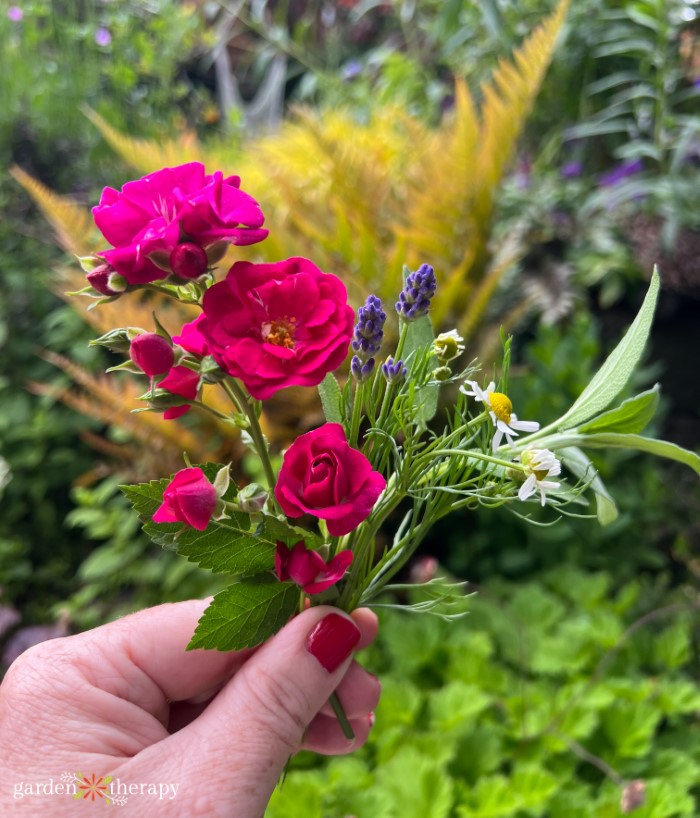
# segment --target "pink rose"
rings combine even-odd
[[[153,377],[167,373],[174,364],[174,354],[172,346],[165,338],[155,333],[143,333],[135,337],[130,343],[130,358],[147,376]]]
[[[138,285],[164,278],[167,274],[149,259],[149,255],[156,252],[170,255],[183,238],[203,248],[224,240],[241,246],[259,242],[267,236],[268,231],[262,228],[264,217],[256,201],[239,188],[241,178],[234,176],[225,178],[220,171],[207,176],[201,163],[193,162],[172,168],[166,168],[124,185],[121,192],[109,187],[104,189],[98,206],[93,209],[95,223],[105,238],[115,248],[99,254],[131,284]]]
[[[173,336],[172,341],[177,344],[188,352],[198,357],[203,357],[210,354],[204,337],[201,333],[199,328],[204,317],[203,313],[195,320],[184,325],[181,330],[179,335]]]
[[[309,513],[327,521],[329,534],[340,537],[355,529],[369,514],[386,484],[384,477],[374,470],[365,456],[348,445],[342,425],[335,423],[328,423],[321,427],[298,437],[286,452],[275,489],[275,496],[285,514],[293,518]]]
[[[203,297],[204,318],[200,329],[220,367],[230,374],[241,379],[255,399],[265,399],[286,386],[317,386],[327,373],[339,367],[345,359],[353,332],[354,312],[347,302],[347,291],[341,280],[333,275],[324,273],[305,258],[292,258],[275,263],[261,264],[239,262],[233,265],[225,280],[212,286]]]
[[[349,550],[341,551],[327,563],[323,559],[319,553],[308,549],[303,541],[298,541],[291,550],[283,543],[278,540],[275,561],[275,569],[278,579],[282,582],[290,580],[297,584],[308,594],[315,594],[320,593],[340,580],[346,572],[353,559],[353,552]]]
[[[216,508],[218,501],[218,496],[215,488],[200,468],[194,467],[184,469],[176,473],[163,493],[163,503],[155,512],[152,519],[157,523],[164,523],[183,522],[201,531],[206,529]]]
[[[172,368],[166,377],[158,383],[158,388],[163,389],[192,401],[196,399],[197,395],[200,377],[198,373],[183,365],[179,365]],[[175,419],[183,415],[189,411],[191,407],[186,404],[167,409],[164,413],[164,419]]]

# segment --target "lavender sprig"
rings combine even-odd
[[[352,343],[352,348],[356,355],[362,362],[366,362],[379,351],[383,337],[383,328],[386,318],[386,314],[382,308],[381,300],[376,295],[370,295],[367,299],[365,305],[358,310],[358,320],[354,330],[354,337]]]
[[[435,293],[437,285],[433,267],[427,264],[422,264],[418,269],[407,276],[404,287],[399,296],[399,300],[395,305],[398,314],[406,322],[414,321],[428,313],[431,300]]]
[[[390,355],[382,365],[382,372],[388,384],[398,383],[406,377],[407,369],[402,360],[394,361],[393,357]]]

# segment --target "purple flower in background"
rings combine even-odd
[[[602,175],[599,180],[599,185],[603,187],[611,187],[616,185],[633,175],[640,173],[643,169],[642,159],[636,159],[619,164],[610,171]]]
[[[559,171],[563,179],[571,179],[580,177],[583,172],[583,164],[579,161],[570,161],[563,165]]]
[[[341,71],[341,78],[346,81],[350,81],[361,75],[363,66],[359,60],[355,59],[350,59],[343,67]]]
[[[109,30],[103,27],[96,29],[95,36],[95,41],[97,45],[102,47],[106,47],[110,45],[112,41],[112,36]]]
[[[23,18],[23,10],[19,7],[14,5],[9,7],[7,11],[7,15],[8,19],[14,22],[20,22]]]

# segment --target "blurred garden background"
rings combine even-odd
[[[694,0],[450,0],[101,0],[27,0],[0,6],[0,602],[0,670],[34,641],[91,627],[145,606],[212,593],[220,579],[146,540],[117,486],[175,472],[186,450],[193,460],[232,459],[239,480],[254,480],[260,469],[230,430],[199,414],[168,422],[153,413],[131,414],[138,388],[120,374],[103,375],[119,359],[87,341],[112,326],[151,326],[154,307],[177,329],[183,320],[155,300],[123,299],[87,313],[87,300],[64,295],[83,286],[75,256],[101,249],[88,213],[104,188],[192,158],[237,175],[265,211],[271,238],[234,256],[268,260],[302,254],[345,279],[355,308],[370,290],[393,302],[403,265],[434,264],[439,286],[435,312],[441,330],[458,329],[467,340],[466,359],[498,360],[501,328],[515,335],[510,391],[521,416],[547,423],[567,408],[633,319],[657,263],[663,288],[644,365],[628,394],[661,383],[662,403],[652,433],[697,451],[700,443],[700,4]],[[418,580],[444,573],[473,583],[469,615],[455,622],[392,612],[383,614],[380,640],[364,657],[384,690],[370,742],[357,756],[329,761],[301,753],[268,810],[270,818],[525,818],[606,818],[628,813],[651,818],[700,815],[700,594],[700,506],[697,476],[684,466],[643,455],[607,452],[594,462],[619,508],[601,527],[593,507],[554,523],[545,510],[532,523],[502,508],[451,515],[433,534],[407,578]],[[266,409],[265,429],[280,451],[286,440],[322,420],[311,390],[287,390]]]

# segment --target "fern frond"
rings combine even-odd
[[[168,139],[157,142],[151,140],[135,138],[124,135],[110,125],[94,110],[86,106],[82,110],[86,117],[92,122],[115,152],[122,157],[127,164],[138,171],[147,174],[164,167],[169,167],[191,161],[204,161],[201,147],[194,133],[186,131],[177,139]]]
[[[24,189],[34,201],[54,229],[59,245],[68,252],[80,256],[89,255],[104,247],[104,242],[95,228],[90,211],[86,208],[81,206],[69,197],[58,195],[16,165],[11,167],[9,173]]]
[[[435,267],[441,283],[435,303],[436,323],[442,323],[451,312],[456,319],[467,306],[489,267],[488,242],[496,192],[513,154],[514,149],[553,53],[557,35],[565,17],[568,0],[562,0],[555,13],[532,33],[511,60],[501,60],[490,82],[482,87],[483,100],[479,118],[464,80],[457,81],[455,109],[452,122],[437,130],[433,143],[417,169],[414,192],[403,229],[407,242],[409,265],[414,266],[429,260]],[[467,324],[475,328],[479,317],[473,312]]]

